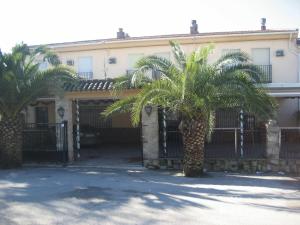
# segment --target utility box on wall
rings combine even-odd
[[[69,66],[74,66],[74,60],[70,59],[66,61],[66,64]]]
[[[276,50],[276,57],[283,57],[284,55],[284,50]]]
[[[117,61],[115,57],[110,57],[108,61],[109,64],[116,64]]]

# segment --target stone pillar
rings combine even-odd
[[[152,111],[150,115],[149,116],[146,112],[144,108],[142,111],[142,126],[143,148],[143,154],[144,166],[148,168],[159,168],[159,132],[158,115],[158,111],[157,107],[152,107]]]
[[[280,129],[276,121],[272,120],[270,120],[266,126],[267,146],[266,150],[267,162],[267,168],[268,170],[277,171],[279,168],[279,164],[280,144]]]
[[[72,101],[68,99],[62,98],[57,97],[55,100],[55,115],[56,123],[62,123],[63,121],[67,121],[68,123],[67,133],[68,135],[68,158],[69,162],[73,161],[74,159],[73,139],[73,118],[72,105]],[[63,107],[64,109],[64,115],[62,119],[58,114],[58,111],[57,111],[59,107]]]
[[[29,105],[27,106],[26,115],[26,123],[33,123],[37,122],[35,120],[36,115],[35,117],[35,107]]]

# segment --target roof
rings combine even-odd
[[[76,45],[80,45],[99,44],[110,42],[123,42],[137,40],[142,40],[163,39],[179,38],[192,37],[197,37],[216,36],[237,35],[245,35],[250,34],[248,35],[263,34],[285,33],[298,33],[298,29],[292,30],[274,30],[268,29],[266,30],[257,30],[235,31],[213,32],[207,32],[195,34],[177,34],[159,35],[149,36],[131,37],[127,37],[123,39],[114,38],[102,39],[89,40],[81,41],[67,42],[55,43],[45,44],[49,47],[60,47]],[[40,45],[33,45],[29,47],[33,48],[38,46]]]
[[[65,83],[64,86],[64,90],[69,92],[73,92],[80,91],[78,92],[85,91],[104,91],[111,90],[114,82],[112,81],[114,80],[100,80],[94,79],[96,80],[81,80],[75,83]]]

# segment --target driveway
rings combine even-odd
[[[300,225],[300,185],[298,179],[284,176],[227,174],[223,173],[209,173],[205,178],[185,178],[179,173],[167,171],[153,171],[140,168],[124,168],[61,167],[57,168],[24,168],[20,170],[12,170],[0,171],[0,225],[13,224],[56,224],[70,225],[86,224],[90,225],[97,224],[168,224],[235,225]]]

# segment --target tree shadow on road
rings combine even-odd
[[[155,210],[178,210],[189,207],[195,207],[201,209],[209,210],[213,209],[206,203],[211,202],[223,204],[232,204],[226,201],[226,198],[285,200],[293,200],[300,201],[300,194],[288,195],[281,195],[271,192],[273,188],[298,192],[299,182],[291,178],[285,178],[257,176],[250,176],[235,174],[213,173],[206,177],[202,178],[189,178],[178,176],[178,173],[167,171],[131,170],[97,169],[89,168],[73,169],[68,168],[64,169],[43,169],[42,171],[28,170],[22,170],[18,171],[12,176],[0,174],[0,201],[5,202],[8,209],[12,203],[16,203],[24,205],[30,205],[27,210],[33,205],[45,209],[53,215],[59,215],[77,218],[79,212],[83,212],[90,218],[98,218],[107,219],[111,217],[110,212],[115,212],[123,207],[127,207],[133,200],[142,206]],[[271,210],[282,210],[293,213],[300,212],[299,208],[279,206],[277,207],[248,203],[253,206]],[[0,217],[5,219],[9,222],[11,214],[6,214],[6,210],[1,210]],[[251,188],[255,187],[262,188],[266,188],[265,192],[261,192],[257,193],[246,188]],[[26,210],[22,212],[15,212],[15,216],[25,216]],[[134,216],[139,217],[138,212]]]

